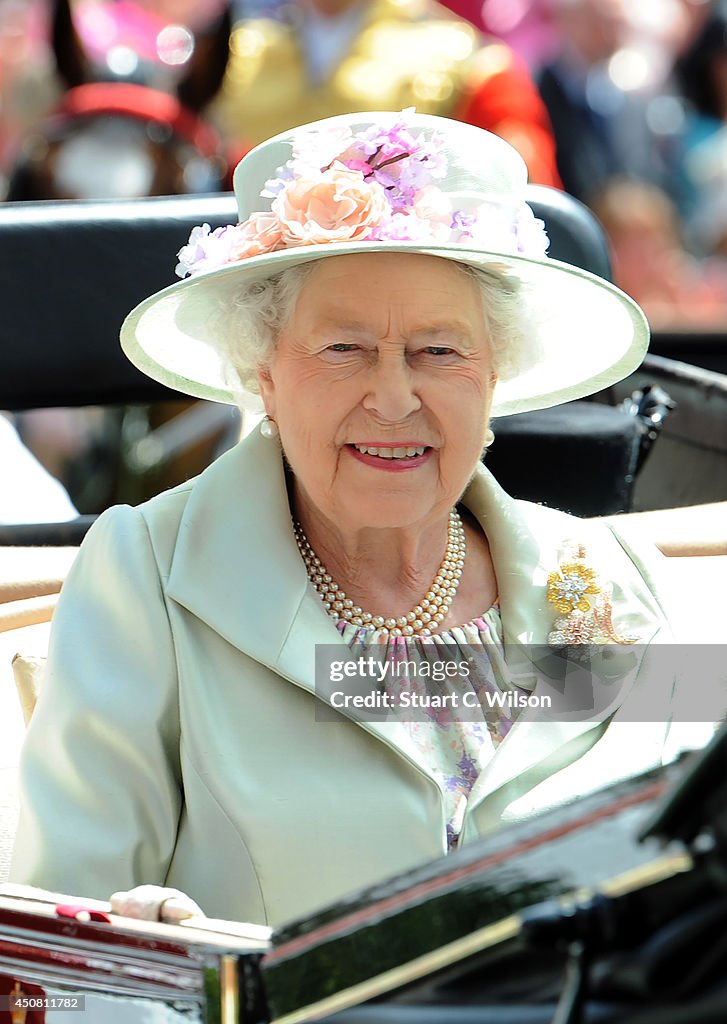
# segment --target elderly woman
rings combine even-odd
[[[519,156],[503,141],[475,127],[411,113],[338,117],[271,140],[247,155],[235,175],[241,223],[212,232],[199,227],[179,256],[184,280],[147,300],[125,322],[122,339],[129,357],[149,374],[191,394],[245,404],[258,394],[267,414],[259,427],[199,477],[136,508],[116,507],[102,516],[84,543],[57,610],[45,687],[29,731],[23,765],[23,807],[12,872],[14,880],[97,897],[146,883],[187,893],[207,914],[277,925],[356,889],[471,842],[512,819],[661,761],[669,737],[663,705],[673,688],[673,672],[654,671],[655,643],[671,637],[645,560],[613,526],[588,524],[551,510],[509,499],[481,463],[493,414],[545,407],[601,389],[638,366],[648,341],[645,320],[631,300],[602,280],[547,259],[545,233],[522,199],[527,174]],[[355,693],[361,651],[420,666],[447,644],[470,666],[453,683],[447,714],[355,714],[345,696]],[[531,706],[539,691],[534,652],[603,641],[628,658],[629,680],[617,693],[545,722]],[[319,652],[347,650],[353,671],[329,694]],[[637,724],[638,701],[652,698],[653,724]],[[395,684],[386,678],[374,690],[396,704]]]

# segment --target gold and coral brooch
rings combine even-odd
[[[638,638],[620,635],[613,623],[612,586],[601,581],[596,570],[586,564],[586,553],[584,545],[573,545],[556,570],[548,575],[547,598],[559,614],[554,623],[554,629],[549,633],[548,642],[553,647],[581,644],[603,644],[607,643],[630,644],[637,642]]]

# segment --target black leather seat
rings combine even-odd
[[[643,435],[638,420],[617,408],[596,402],[578,401],[548,409],[506,417],[491,422],[496,437],[486,456],[485,463],[505,489],[516,497],[546,504],[580,516],[595,516],[627,511],[631,508],[633,486]]]
[[[127,361],[119,346],[119,327],[130,309],[149,294],[175,282],[175,254],[186,241],[193,226],[208,221],[214,226],[237,219],[232,195],[214,196],[168,197],[124,201],[16,203],[0,207],[0,241],[5,255],[0,262],[0,409],[15,410],[42,407],[144,402],[179,396],[143,375]]]

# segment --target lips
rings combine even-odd
[[[416,446],[412,445],[402,446],[379,446],[356,443],[352,443],[352,447],[362,454],[391,460],[400,459],[408,459],[423,455],[429,446]]]

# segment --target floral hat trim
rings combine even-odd
[[[294,138],[291,159],[266,183],[260,197],[272,199],[270,211],[253,213],[245,222],[211,229],[209,223],[193,228],[187,243],[179,252],[176,273],[182,278],[220,269],[248,258],[291,248],[333,243],[384,242],[453,244],[510,255],[542,259],[550,242],[543,224],[524,201],[485,200],[478,193],[446,193],[437,185],[448,173],[443,139],[437,132],[414,133],[410,128],[414,107],[395,115],[390,124],[376,124],[354,134],[347,126],[333,125],[324,129],[299,131]]]

